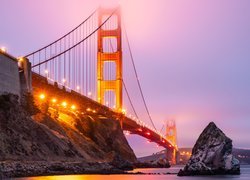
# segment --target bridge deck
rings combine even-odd
[[[76,105],[78,110],[80,110],[85,113],[94,113],[109,119],[119,120],[123,129],[124,130],[128,131],[132,134],[136,134],[146,138],[150,141],[158,144],[158,145],[170,150],[177,149],[177,148],[173,146],[170,142],[158,134],[154,131],[144,126],[139,125],[136,121],[120,113],[118,113],[107,107],[93,100],[74,91],[66,88],[57,84],[58,83],[50,82],[46,78],[35,73],[32,73],[32,84],[33,88],[34,96],[38,96],[42,93],[45,93],[49,97],[54,98],[54,97],[71,103]]]

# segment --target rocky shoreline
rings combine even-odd
[[[140,174],[155,175],[160,173],[153,173],[131,172],[135,168],[145,169],[150,168],[168,168],[171,166],[154,165],[147,163],[136,163],[132,164],[128,162],[120,162],[118,166],[114,165],[119,162],[104,163],[90,162],[58,162],[36,161],[5,161],[0,163],[0,178],[27,177],[38,176],[61,175],[84,174],[99,174],[103,175],[116,174]],[[169,173],[163,173],[166,174],[171,174]]]
[[[124,170],[117,168],[113,166],[108,163],[97,163],[75,162],[24,162],[20,162],[17,161],[13,162],[1,162],[0,165],[0,178],[23,177],[39,176],[54,175],[78,174],[123,174],[127,173]]]

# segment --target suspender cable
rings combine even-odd
[[[131,99],[127,89],[124,81],[122,79],[122,81],[124,88],[126,94],[127,94],[129,102],[135,115],[138,120],[139,118],[137,114]]]
[[[153,125],[153,127],[156,131],[156,128],[153,121],[151,116],[149,112],[149,110],[146,103],[145,98],[143,94],[141,86],[137,72],[135,65],[133,56],[132,52],[128,38],[128,37],[125,26],[124,27],[125,35],[127,43],[128,43],[128,47],[130,56],[133,66],[133,67],[135,74],[137,82],[140,92],[141,95],[143,100],[144,105],[150,120],[152,125]]]
[[[77,46],[86,40],[99,30],[112,16],[117,9],[106,19],[106,20],[91,33],[82,40],[71,47],[70,47],[62,52],[58,54],[53,57],[43,61],[37,64],[32,66],[32,68],[33,68],[40,65],[45,63],[55,58],[56,57],[57,57],[67,52],[68,51],[69,51]]]
[[[81,26],[87,21],[96,13],[98,9],[95,9],[94,12],[89,15],[85,20],[72,30],[60,38],[56,40],[48,45],[41,48],[33,52],[26,55],[25,57],[27,57],[40,51],[45,49],[55,43],[69,35],[74,31]]]

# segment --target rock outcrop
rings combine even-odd
[[[0,177],[21,174],[25,174],[25,169],[29,171],[30,175],[34,175],[38,172],[54,172],[49,168],[55,166],[52,164],[61,164],[59,169],[62,169],[63,172],[69,172],[86,173],[82,170],[92,171],[88,164],[95,163],[101,164],[92,167],[96,173],[99,169],[94,167],[102,167],[100,171],[105,168],[105,164],[109,164],[106,168],[109,172],[113,169],[129,169],[132,163],[137,161],[134,152],[130,147],[121,129],[118,121],[107,119],[99,119],[98,114],[88,115],[78,115],[63,113],[53,119],[53,111],[46,114],[40,112],[33,107],[32,98],[25,99],[29,102],[19,104],[17,96],[9,94],[0,96]],[[85,166],[77,170],[74,169],[74,164]],[[24,164],[15,172],[17,164]],[[42,166],[37,166],[34,164],[45,164]],[[71,171],[67,171],[67,167],[71,167]],[[66,163],[66,170],[62,166]],[[63,173],[58,170],[56,174]],[[49,162],[47,167],[46,162]]]
[[[188,162],[185,166],[183,170],[178,173],[179,176],[202,175],[228,174],[240,174],[240,168],[239,161],[233,157],[232,152],[232,140],[225,135],[215,124],[216,123],[211,122],[204,130],[199,137],[195,145],[192,150],[192,154]]]
[[[141,168],[168,168],[170,167],[170,163],[168,159],[167,158],[167,151],[165,150],[163,150],[159,152],[148,156],[138,158],[138,163],[136,163],[136,167]]]

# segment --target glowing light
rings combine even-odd
[[[121,113],[122,111],[122,114],[126,114],[126,109],[122,109]]]
[[[63,77],[62,82],[65,83],[66,81],[65,77],[64,79]]]
[[[89,108],[85,109],[88,111],[91,111],[91,109]]]
[[[58,102],[57,101],[57,99],[53,98],[51,101],[54,103]]]
[[[130,135],[130,132],[129,131],[125,131],[125,135],[128,136]]]
[[[96,113],[96,110],[91,111],[94,113]]]
[[[72,110],[75,110],[76,108],[75,104],[74,106],[73,104],[71,107]]]
[[[62,102],[62,105],[65,109],[67,106],[67,102],[63,101],[65,102]]]
[[[138,131],[142,132],[142,129],[140,128],[139,127]]]
[[[46,73],[44,74],[48,74],[49,73],[48,70],[43,71]]]
[[[90,92],[88,92],[88,96],[91,96],[93,94]]]
[[[150,132],[145,133],[148,135],[150,135]]]
[[[109,103],[110,102],[106,101],[106,105],[109,105]]]
[[[78,86],[75,88],[78,90],[80,90],[80,87]]]
[[[45,94],[40,94],[39,98],[42,100],[45,99]]]
[[[52,81],[53,83],[54,81],[54,79],[48,78],[48,80]]]
[[[23,57],[19,57],[18,60],[19,62],[23,62],[24,58],[23,60]]]
[[[5,47],[1,47],[0,50],[1,52],[5,53],[6,52],[6,48]]]

